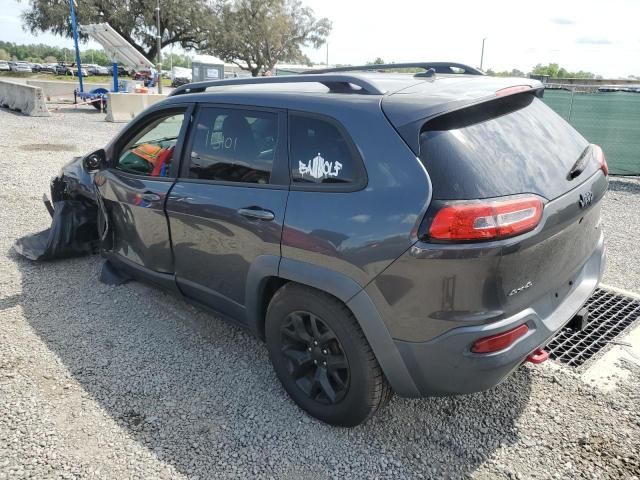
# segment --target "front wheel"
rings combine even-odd
[[[273,366],[286,391],[297,404],[311,415],[327,423],[342,426],[355,426],[370,418],[391,397],[391,390],[373,353],[356,319],[344,304],[332,296],[311,288],[292,283],[284,286],[275,294],[268,307],[265,329],[267,346]]]

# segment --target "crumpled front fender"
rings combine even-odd
[[[62,168],[60,174],[51,180],[51,189],[52,209],[45,196],[45,204],[52,215],[52,222],[50,228],[35,234],[23,237],[17,240],[14,246],[15,251],[31,260],[37,261],[67,258],[93,253],[97,253],[100,247],[99,235],[100,213],[96,191],[93,182],[93,177],[83,169],[82,157],[76,157]]]

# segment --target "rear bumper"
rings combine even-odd
[[[601,278],[605,262],[605,248],[602,235],[595,250],[585,264],[572,278],[569,292],[559,301],[552,292],[532,305],[512,316],[490,324],[456,328],[426,342],[411,342],[395,340],[395,344],[418,391],[421,396],[471,393],[488,389],[500,383],[536,349],[547,344],[554,334],[564,326],[583,306],[597,286]],[[473,342],[481,338],[503,332],[525,323],[529,328],[529,332],[505,350],[488,354],[475,354],[469,350]]]

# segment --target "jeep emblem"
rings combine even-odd
[[[579,207],[582,209],[586,208],[592,204],[593,200],[593,194],[590,190],[589,192],[581,193],[579,196]]]

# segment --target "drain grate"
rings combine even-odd
[[[580,331],[565,327],[553,338],[546,348],[551,358],[572,367],[578,367],[591,358],[628,327],[640,318],[640,300],[624,296],[602,289],[597,289],[585,305],[589,307],[589,320],[584,330]]]

